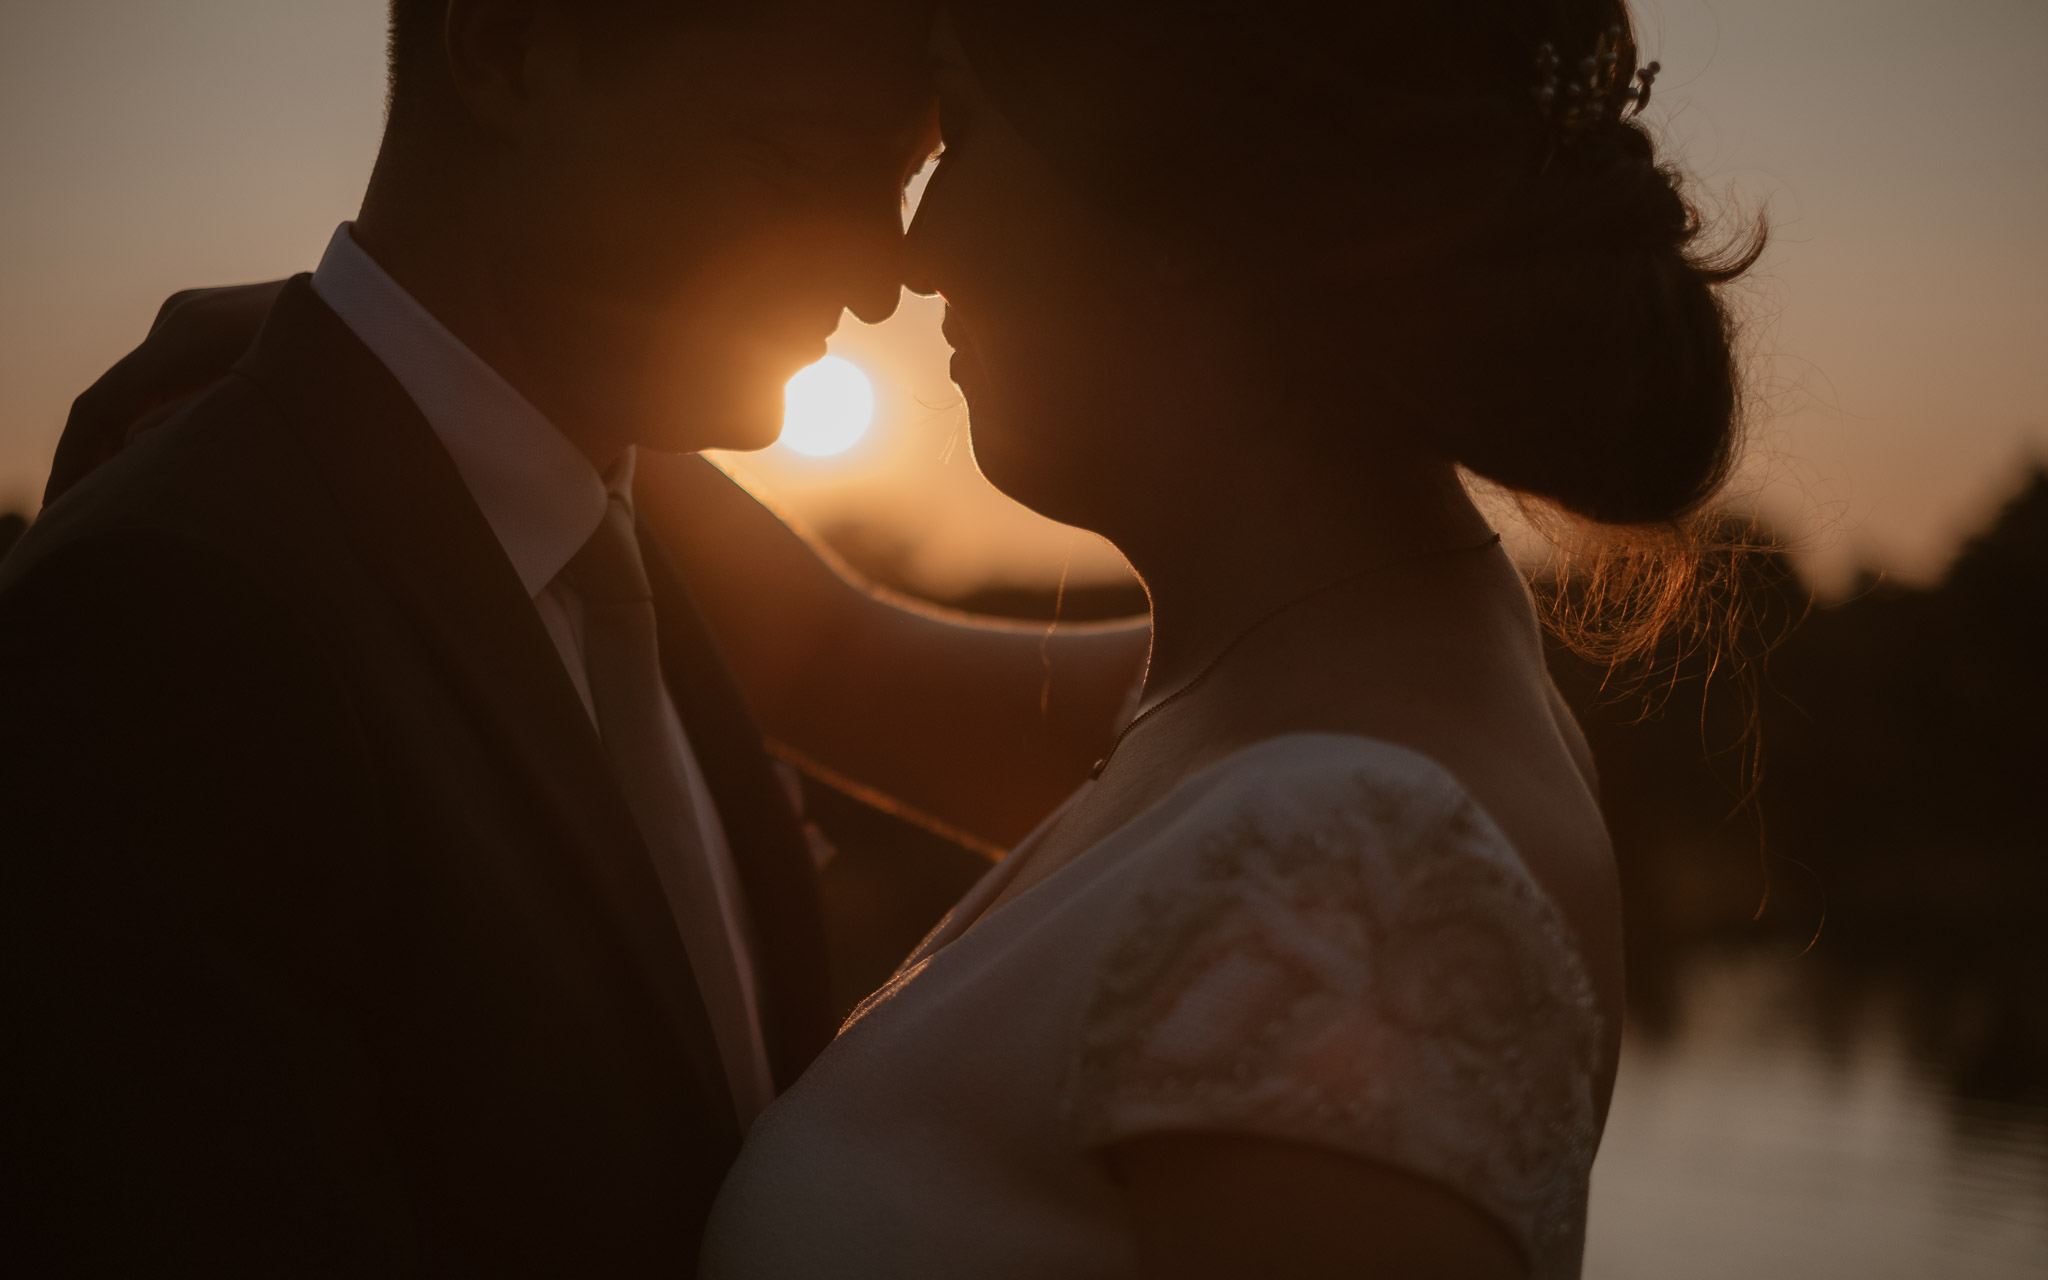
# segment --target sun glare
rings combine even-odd
[[[785,387],[785,418],[779,442],[800,453],[814,458],[840,454],[862,439],[870,425],[874,414],[874,393],[869,379],[859,367],[842,358],[829,355],[798,372]]]

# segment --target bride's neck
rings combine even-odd
[[[1393,575],[1436,553],[1479,544],[1492,534],[1449,464],[1410,458],[1365,470],[1308,460],[1299,466],[1274,468],[1248,480],[1243,474],[1218,483],[1217,492],[1174,501],[1181,518],[1158,521],[1149,536],[1119,540],[1152,596],[1154,640],[1147,680],[1147,700],[1164,695],[1197,676],[1225,646],[1261,620],[1339,581],[1384,569]]]

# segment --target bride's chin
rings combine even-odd
[[[980,474],[995,488],[1009,498],[1035,510],[1039,509],[1033,498],[1045,487],[1042,460],[1016,435],[1008,418],[984,397],[970,398],[967,434],[971,457]]]
[[[1094,530],[1100,514],[1087,499],[1094,485],[1084,471],[1082,450],[1059,447],[1041,434],[1020,429],[1000,413],[981,412],[970,417],[969,440],[972,459],[983,477],[1002,494],[1039,515],[1064,524]]]

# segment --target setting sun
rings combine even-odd
[[[840,454],[863,438],[874,416],[874,393],[869,378],[859,367],[842,358],[829,355],[798,372],[785,387],[785,419],[779,442],[800,453],[814,458]]]

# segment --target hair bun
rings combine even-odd
[[[1577,238],[1613,244],[1684,248],[1698,234],[1697,218],[1682,193],[1680,176],[1658,164],[1649,136],[1630,120],[1610,119],[1554,148],[1540,171],[1522,194],[1532,231],[1538,222],[1560,242]]]
[[[1633,524],[1673,520],[1691,512],[1724,478],[1734,456],[1737,387],[1728,321],[1713,288],[1747,268],[1761,251],[1761,234],[1734,263],[1719,267],[1691,256],[1701,225],[1673,173],[1656,165],[1650,140],[1637,125],[1617,119],[1561,146],[1537,177],[1516,192],[1493,246],[1455,274],[1450,289],[1466,327],[1442,345],[1458,403],[1448,419],[1446,447],[1460,463],[1497,484],[1553,500],[1571,511],[1602,522]]]

